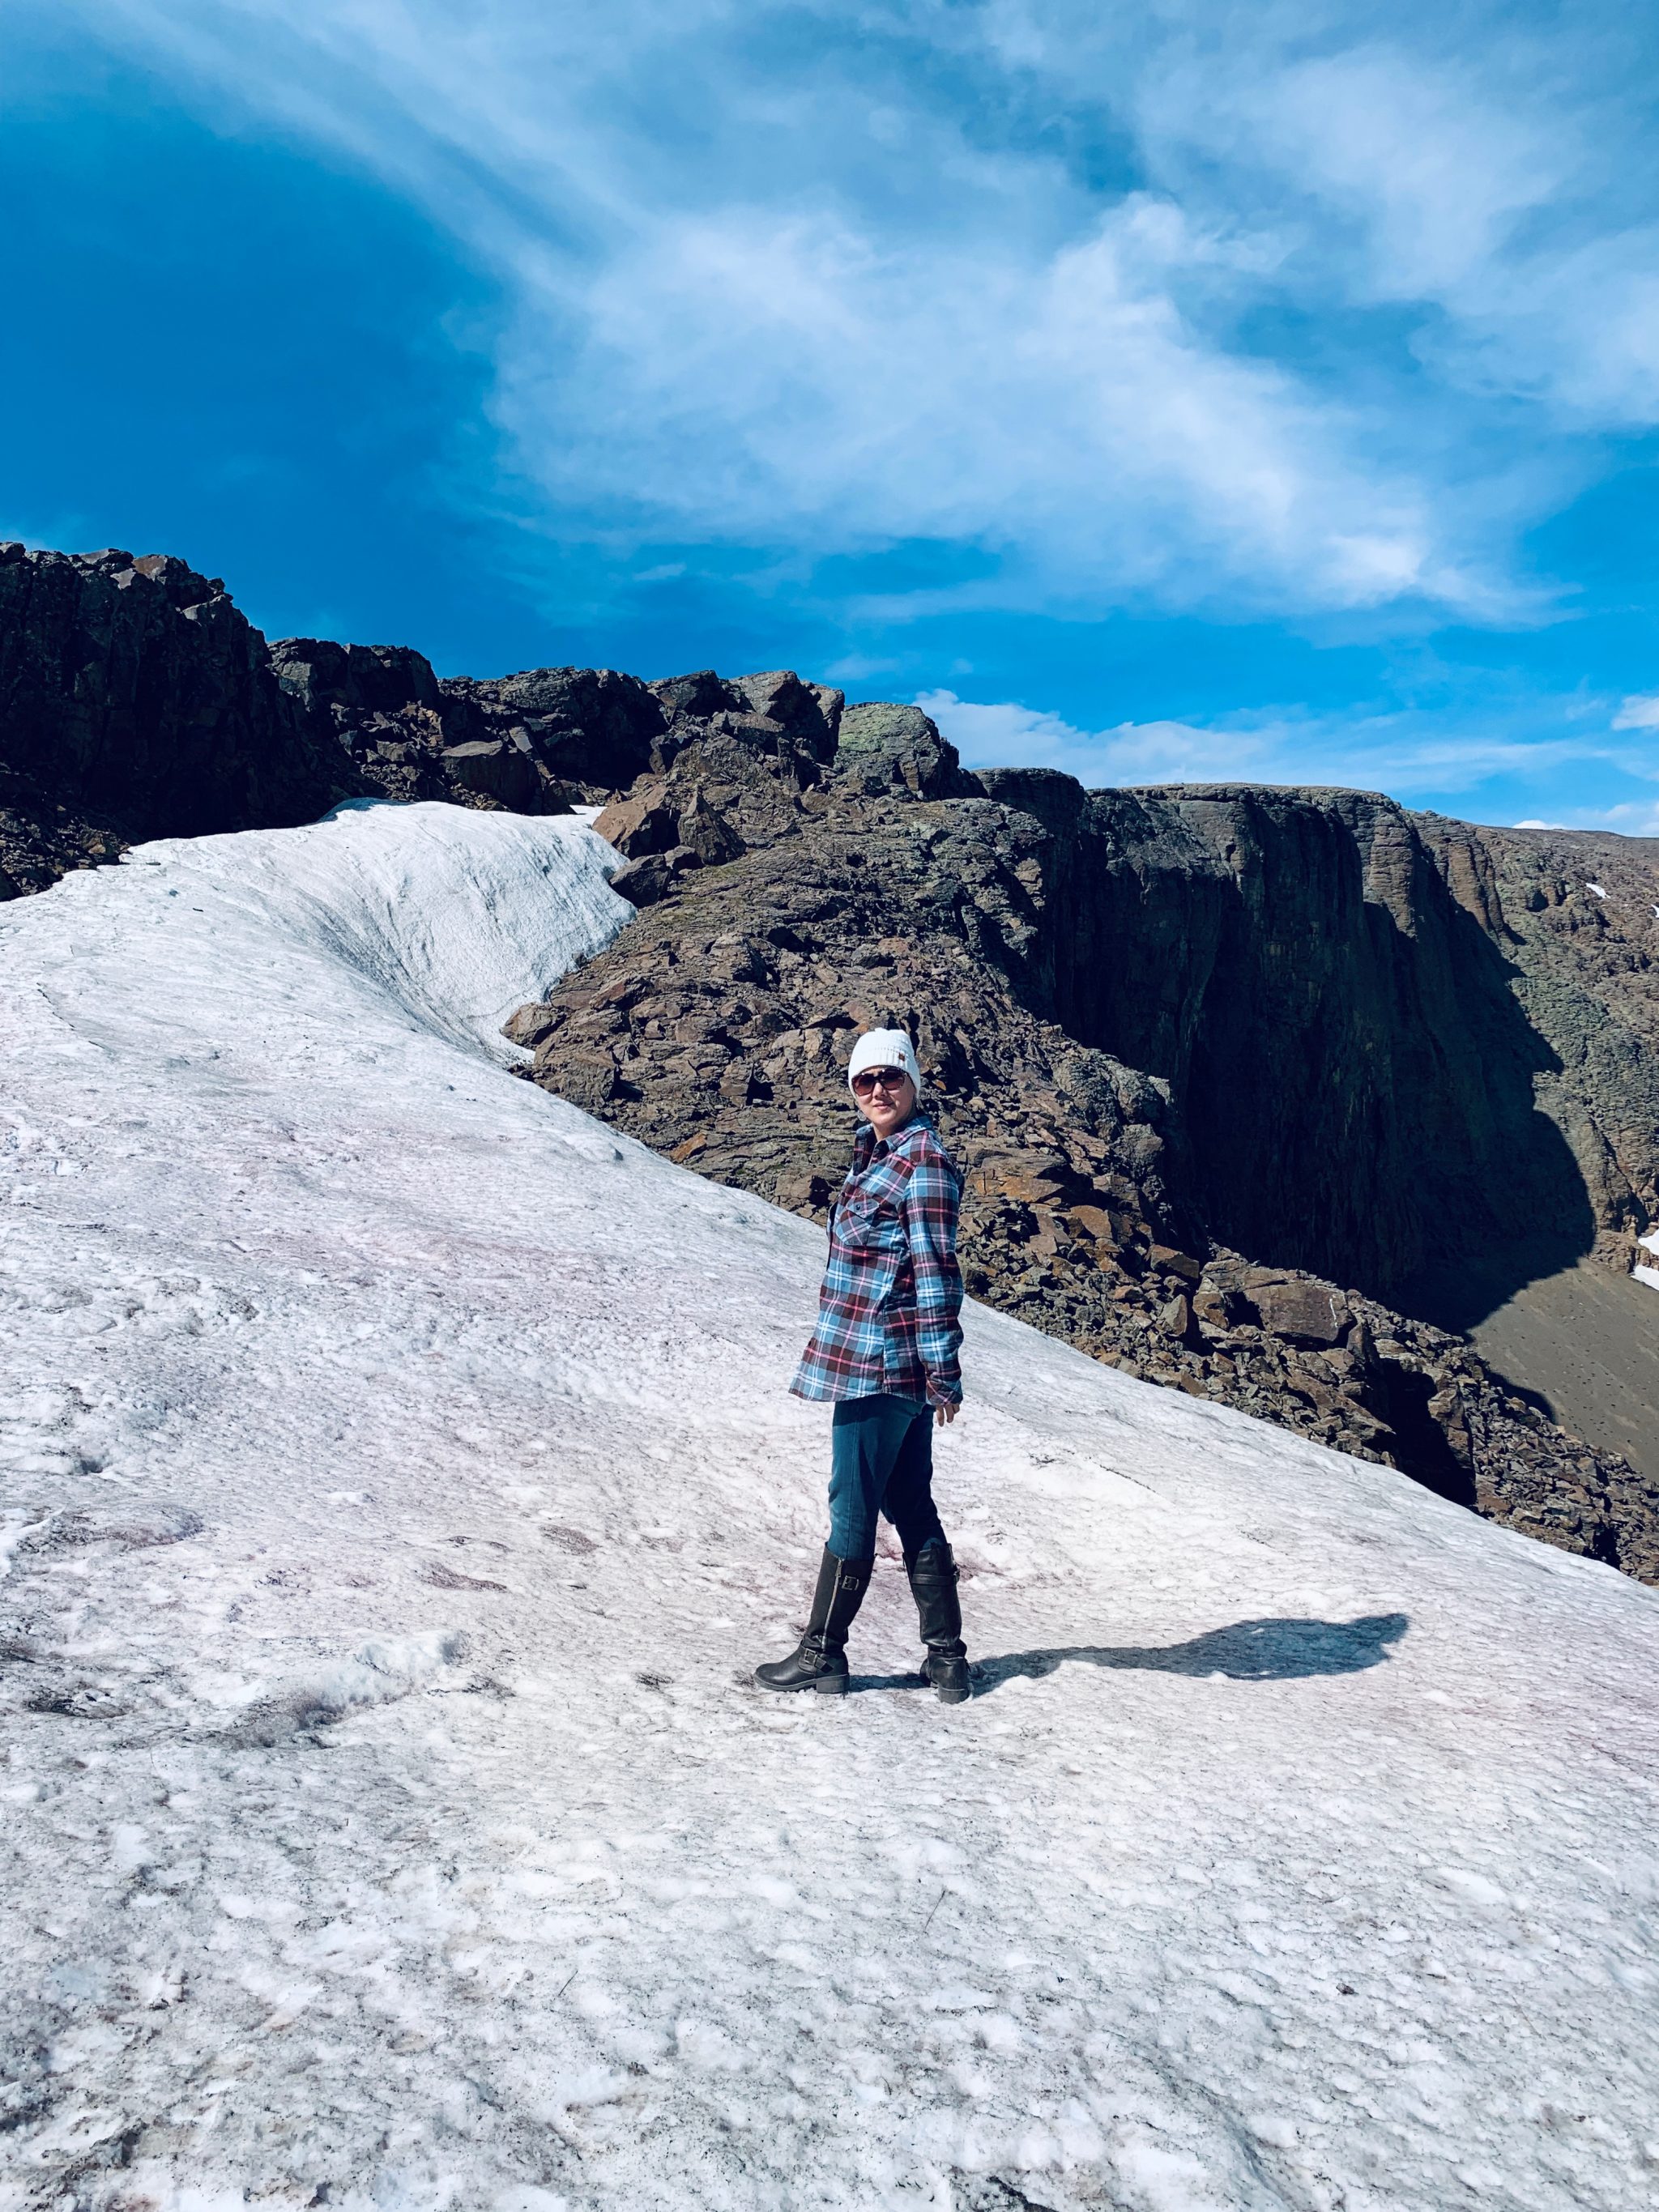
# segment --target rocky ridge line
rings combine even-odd
[[[1182,1183],[1178,1116],[1167,1085],[1075,1037],[1030,1005],[1032,973],[1042,963],[1048,830],[1036,816],[989,797],[915,708],[848,708],[837,745],[784,746],[698,680],[706,716],[677,716],[674,757],[610,803],[596,823],[625,856],[616,885],[642,906],[640,921],[605,952],[512,1018],[506,1033],[533,1054],[533,1079],[709,1176],[820,1218],[846,1160],[852,1123],[842,1072],[857,1029],[891,1020],[916,1035],[941,1131],[968,1172],[962,1250],[971,1293],[1133,1374],[1240,1408],[1360,1457],[1399,1467],[1440,1493],[1534,1536],[1659,1581],[1659,1492],[1617,1456],[1591,1450],[1503,1381],[1462,1339],[1297,1267],[1263,1266],[1209,1239]]]
[[[334,745],[322,743],[273,674],[264,639],[236,610],[220,583],[166,556],[132,556],[118,550],[73,557],[0,544],[0,899],[46,888],[66,871],[111,860],[139,839],[304,823],[364,788]]]
[[[307,638],[267,641],[235,607],[222,584],[171,556],[114,550],[73,556],[0,544],[0,901],[46,888],[66,872],[115,860],[127,845],[148,839],[301,824],[349,798],[423,799],[532,813],[564,812],[592,787],[605,791],[647,769],[665,720],[660,702],[640,680],[608,671],[546,668],[490,680],[439,679],[423,656],[406,647],[346,646]]]

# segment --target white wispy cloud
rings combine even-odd
[[[1613,149],[1638,143],[1614,88],[1619,57],[1576,18],[1576,53],[1600,54],[1600,76],[1562,64],[1564,36],[1475,9],[1458,46],[1439,14],[1401,10],[1381,40],[1370,10],[1184,3],[1132,12],[1079,0],[733,9],[727,0],[615,0],[603,11],[471,0],[70,0],[101,31],[132,41],[209,110],[299,134],[372,167],[497,274],[504,294],[493,403],[511,468],[544,526],[610,539],[740,544],[798,561],[920,540],[977,549],[984,560],[955,603],[1095,609],[1126,596],[1308,614],[1419,602],[1480,621],[1539,611],[1509,560],[1514,538],[1586,466],[1574,432],[1659,413],[1651,242]],[[922,590],[886,611],[925,613],[939,599]]]
[[[944,689],[921,694],[915,702],[937,724],[970,767],[1040,767],[1060,769],[1091,787],[1181,781],[1268,780],[1285,744],[1282,727],[1227,730],[1200,727],[1176,720],[1126,722],[1098,731],[1084,731],[1055,714],[1011,702],[973,702]]]
[[[1384,790],[1410,800],[1421,794],[1468,792],[1498,776],[1531,777],[1592,761],[1626,765],[1617,749],[1583,736],[1510,735],[1445,715],[1266,714],[1231,716],[1206,726],[1174,720],[1127,721],[1091,732],[1016,702],[975,702],[942,688],[916,698],[970,767],[1033,766],[1059,769],[1093,788],[1152,783],[1237,781]],[[1646,820],[1651,809],[1644,802],[1620,811]],[[1595,821],[1613,823],[1613,814],[1601,814]]]
[[[1568,808],[1553,820],[1528,818],[1516,823],[1516,827],[1540,829],[1555,828],[1607,830],[1626,836],[1659,838],[1659,806],[1649,802],[1625,802],[1601,808]]]
[[[1659,694],[1631,695],[1624,698],[1612,720],[1613,730],[1659,730]]]
[[[1655,42],[1650,21],[1631,11],[1589,4],[1564,19],[1528,5],[1468,4],[1453,12],[1405,0],[1386,19],[1356,6],[1179,6],[1169,32],[1127,41],[1120,20],[1083,0],[1046,0],[1027,11],[1032,62],[1058,94],[1133,52],[1122,103],[1134,116],[1149,174],[1197,221],[1217,221],[1280,245],[1267,290],[1320,317],[1329,343],[1341,343],[1337,310],[1400,307],[1411,318],[1401,337],[1430,379],[1419,396],[1522,404],[1532,434],[1651,424],[1659,415],[1659,280],[1656,280]],[[1366,323],[1358,336],[1375,374],[1387,351],[1388,333]],[[1524,498],[1529,471],[1522,465],[1513,488]]]

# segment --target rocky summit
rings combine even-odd
[[[298,823],[352,795],[550,814],[594,805],[638,921],[507,1024],[532,1079],[705,1175],[820,1217],[844,1169],[853,1121],[842,1070],[859,1028],[892,1021],[917,1036],[933,1112],[969,1176],[962,1249],[970,1291],[1132,1374],[1234,1407],[1410,1474],[1444,1496],[1553,1544],[1659,1581],[1659,1481],[1559,1426],[1540,1393],[1495,1370],[1462,1333],[1515,1288],[1589,1255],[1625,1273],[1659,1210],[1659,848],[1647,840],[1472,828],[1361,793],[1221,785],[1092,793],[1048,770],[968,771],[914,706],[860,702],[785,671],[644,681],[613,672],[551,667],[493,679],[441,678],[411,649],[261,638],[212,580],[167,557],[31,553],[0,548],[0,896],[35,890],[139,838]]]

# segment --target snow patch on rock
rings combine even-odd
[[[579,817],[543,818],[361,799],[345,803],[317,825],[275,836],[158,841],[130,849],[123,865],[161,872],[167,896],[193,903],[204,895],[228,900],[301,955],[321,956],[429,1032],[505,1062],[519,1056],[499,1035],[506,1014],[614,938],[635,911],[607,887],[618,857]]]

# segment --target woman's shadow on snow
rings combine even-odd
[[[1268,1681],[1348,1674],[1382,1664],[1409,1626],[1408,1615],[1394,1613],[1340,1622],[1295,1618],[1244,1620],[1166,1647],[1072,1646],[1033,1650],[985,1659],[972,1667],[975,1695],[988,1695],[1017,1676],[1040,1680],[1069,1662],[1107,1668],[1161,1672],[1192,1677]],[[854,1678],[854,1689],[915,1686],[919,1676]]]

